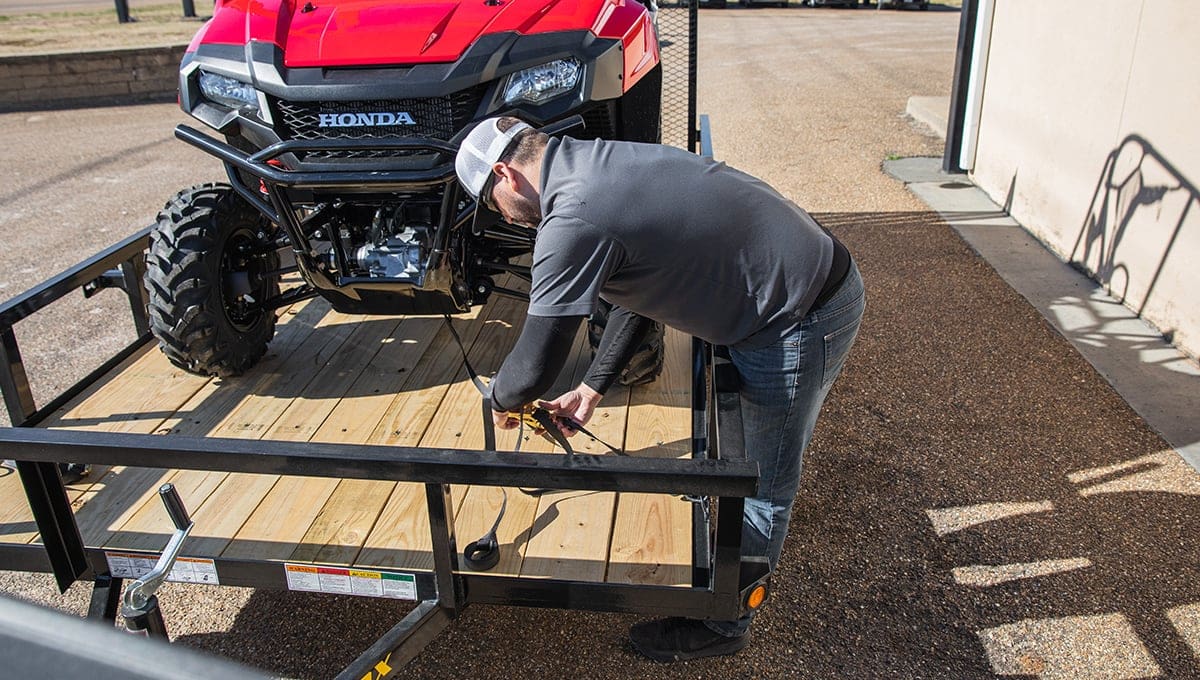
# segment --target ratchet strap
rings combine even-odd
[[[463,562],[469,568],[476,571],[488,570],[498,564],[500,556],[499,545],[496,532],[505,513],[507,504],[507,491],[502,488],[502,505],[489,531],[479,539],[468,544],[463,551]],[[526,425],[559,446],[569,455],[575,455],[574,450],[548,410],[540,407],[526,407],[518,414],[519,426],[516,451],[520,452],[520,445],[524,438],[524,430]],[[445,314],[445,323],[462,354],[464,366],[471,381],[481,395],[485,448],[492,451],[496,450],[495,426],[492,417],[493,410],[489,390],[469,361],[464,343],[452,324],[451,317]],[[578,423],[567,419],[568,426],[600,443],[618,455],[624,455],[622,451],[598,438]],[[540,496],[552,489],[517,489],[530,496]]]

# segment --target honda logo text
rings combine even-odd
[[[370,112],[368,113],[323,113],[319,115],[319,127],[351,127],[374,126],[413,125],[417,124],[408,112]]]

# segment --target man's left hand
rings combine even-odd
[[[493,422],[496,428],[504,430],[509,430],[517,428],[520,422],[517,414],[493,410],[492,413]]]

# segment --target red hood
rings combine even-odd
[[[626,4],[618,0],[313,0],[231,0],[219,2],[212,20],[193,42],[192,50],[201,43],[244,44],[251,40],[275,43],[283,49],[287,68],[325,66],[387,65],[454,61],[482,34],[513,31],[523,34],[582,29],[599,31],[598,23],[609,19],[615,6]]]

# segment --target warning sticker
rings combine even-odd
[[[210,559],[186,557],[179,556],[176,560],[166,580],[176,582],[219,585],[219,579],[214,560]],[[131,579],[141,578],[150,572],[157,562],[158,556],[145,554],[110,552],[105,551],[105,554],[110,573],[115,577]]]
[[[331,567],[294,564],[284,564],[289,590],[357,595],[361,596],[411,600],[417,600],[415,576],[411,574]]]

